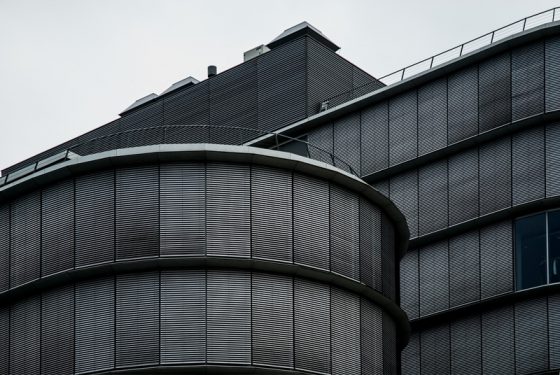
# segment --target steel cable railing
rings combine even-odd
[[[388,86],[420,73],[427,71],[435,67],[494,43],[498,41],[516,34],[542,25],[560,20],[560,7],[556,7],[527,17],[480,36],[462,44],[400,69],[396,71],[381,77],[377,80]],[[324,100],[323,103],[328,102],[327,106],[329,109],[368,93],[379,89],[379,82],[371,82],[355,88],[351,90]]]
[[[351,165],[330,152],[312,144],[305,140],[271,132],[250,128],[213,125],[165,125],[132,129],[105,135],[74,144],[65,150],[55,155],[60,157],[54,159],[49,163],[44,163],[48,158],[34,163],[0,178],[0,186],[28,175],[38,170],[64,160],[70,159],[72,155],[81,156],[121,148],[162,144],[208,143],[237,145],[243,143],[242,138],[253,139],[263,135],[273,135],[274,143],[270,149],[289,152],[285,146],[289,143],[303,145],[305,151],[298,154],[322,161],[337,167],[358,177],[360,176]],[[210,136],[210,130],[217,129],[220,133],[216,135],[217,140]],[[239,140],[239,142],[222,142],[226,138]]]

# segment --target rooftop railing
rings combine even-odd
[[[273,135],[274,143],[269,148],[275,150],[284,151],[293,153],[325,162],[359,177],[359,175],[351,165],[330,152],[312,144],[305,139],[289,137],[285,135],[252,128],[211,125],[167,125],[161,126],[138,128],[102,136],[74,144],[66,149],[50,157],[36,162],[4,176],[0,177],[0,187],[54,164],[81,156],[106,151],[123,148],[164,144],[208,143],[238,145],[249,139],[253,139],[265,135]]]
[[[560,20],[560,6],[530,16],[509,24],[464,43],[386,75],[377,79],[388,86],[420,73],[426,71],[457,58],[516,34],[542,25]],[[327,102],[326,108],[332,108],[353,99],[378,89],[375,81],[367,84],[357,87],[349,91],[327,99],[323,103]]]

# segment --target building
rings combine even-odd
[[[0,374],[190,374],[397,373],[401,350],[410,334],[409,320],[398,305],[398,263],[406,251],[409,234],[405,218],[391,201],[355,175],[328,164],[290,153],[224,143],[241,143],[308,116],[325,93],[341,93],[365,83],[380,87],[380,83],[333,52],[338,48],[311,26],[303,23],[267,45],[271,50],[199,83],[191,77],[176,84],[160,96],[152,95],[133,104],[117,120],[56,149],[9,169],[3,178],[0,199]],[[344,80],[333,80],[339,87],[324,84],[325,66],[335,72],[342,67]]]
[[[170,372],[174,360],[184,365],[185,336],[174,336],[162,323],[196,322],[177,306],[194,303],[190,297],[180,302],[177,285],[193,284],[206,299],[204,345],[187,346],[191,351],[206,350],[205,361],[212,371],[234,371],[222,367],[229,352],[243,364],[259,366],[259,373],[276,373],[281,365],[302,372],[336,373],[471,374],[549,373],[560,369],[560,296],[558,292],[558,230],[560,180],[560,10],[554,9],[515,23],[378,80],[336,55],[337,46],[307,23],[287,30],[271,43],[247,54],[248,61],[204,81],[185,79],[161,95],[141,99],[111,123],[5,170],[0,192],[10,208],[3,211],[4,234],[4,264],[12,267],[3,271],[4,299],[12,310],[3,312],[3,332],[15,333],[4,344],[4,366],[35,366],[45,371],[54,355],[32,356],[38,349],[55,347],[43,338],[74,345],[75,353],[66,372],[163,365]],[[73,284],[76,307],[81,298],[112,298],[114,331],[115,346],[100,344],[108,356],[88,357],[100,329],[75,330],[61,338],[50,321],[61,322],[47,310]],[[43,269],[73,269],[68,257],[54,256],[58,263],[41,262],[49,245],[44,234],[60,233],[72,225],[76,234],[65,246],[75,251],[73,262],[79,265],[79,248],[96,248],[104,241],[108,263],[93,267],[112,276],[95,287],[87,269],[60,272],[42,282]],[[50,218],[27,212],[48,213],[47,189],[37,198],[32,191],[17,199],[10,195],[74,175],[74,207],[67,208],[53,191],[52,206],[68,210],[52,229],[43,229]],[[204,173],[206,206],[204,237],[174,237],[200,220],[174,222],[171,218],[200,210],[178,206],[173,199],[190,203],[183,181],[199,182]],[[205,162],[205,170],[169,173],[168,189],[164,181],[169,161]],[[205,271],[205,286],[177,270],[196,260]],[[233,248],[246,251],[213,258],[212,242],[235,241]],[[194,248],[200,240],[207,252],[168,262],[163,255]],[[287,224],[294,246],[291,258],[284,258],[282,230]],[[82,224],[91,234],[83,244],[78,239],[78,216],[83,211],[89,218]],[[116,172],[92,176],[73,164],[83,163]],[[293,326],[292,337],[278,333],[269,320]],[[279,191],[291,185],[286,196],[263,199],[259,192]],[[376,192],[386,195],[406,217],[411,241],[396,208]],[[248,261],[259,253],[288,262]],[[154,313],[156,299],[162,308],[165,294],[176,304]],[[408,245],[397,277],[391,277],[403,247]],[[114,207],[112,216],[102,220],[103,205]],[[243,299],[232,301],[220,292],[237,287],[231,294]],[[108,223],[110,228],[97,231],[90,221]],[[220,308],[236,302],[235,317]],[[396,303],[406,312],[412,329],[409,340],[406,321]],[[88,309],[88,321],[107,325]],[[167,211],[163,199],[167,190],[173,197]],[[144,352],[134,352],[138,342],[149,343]],[[187,326],[182,333],[202,332],[198,326]],[[260,299],[274,295],[275,308]],[[29,240],[29,232],[44,239],[39,243]],[[292,294],[283,289],[290,274]],[[211,146],[209,142],[253,147]],[[188,369],[207,370],[197,361]],[[92,367],[76,367],[84,357]],[[80,333],[93,335],[80,344]],[[149,225],[158,217],[159,231]],[[80,195],[89,204],[79,207]],[[137,324],[147,316],[151,324]],[[150,198],[153,205],[138,202]]]

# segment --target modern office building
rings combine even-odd
[[[398,263],[406,251],[409,234],[405,218],[392,202],[354,174],[320,161],[285,152],[224,143],[242,143],[272,129],[307,117],[319,105],[318,98],[368,83],[382,85],[335,53],[336,46],[310,26],[303,23],[268,45],[269,51],[202,82],[189,78],[174,85],[162,95],[145,98],[121,114],[121,118],[65,145],[8,170],[0,188],[0,374],[194,374],[397,373],[401,350],[411,333],[407,316],[398,305]],[[325,82],[326,68],[343,76]],[[181,126],[200,123],[213,126]]]
[[[517,22],[378,80],[336,55],[337,45],[305,22],[286,31],[269,44],[246,52],[244,63],[200,82],[189,76],[159,95],[152,94],[132,104],[117,120],[4,170],[0,188],[2,268],[0,367],[7,373],[105,373],[172,372],[378,374],[503,374],[554,373],[560,368],[560,167],[560,10],[553,9]]]

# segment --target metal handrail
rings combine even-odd
[[[69,147],[67,151],[73,152],[79,155],[78,148],[86,146],[98,142],[105,141],[110,138],[117,138],[117,145],[122,144],[120,137],[136,133],[154,131],[162,131],[161,137],[151,144],[177,143],[167,138],[167,130],[176,129],[193,128],[235,130],[242,132],[254,132],[257,136],[268,135],[274,135],[275,144],[270,149],[280,150],[281,146],[289,142],[296,142],[304,144],[310,149],[316,150],[321,154],[325,154],[327,159],[331,165],[335,166],[347,171],[356,176],[361,177],[359,175],[350,164],[336,156],[333,153],[316,146],[309,142],[304,140],[277,133],[257,129],[234,126],[206,125],[202,124],[178,124],[174,125],[166,125],[131,129],[98,137],[75,144]],[[147,137],[142,137],[142,145],[150,145],[146,143]],[[211,143],[208,138],[208,142],[191,142],[194,143]]]
[[[415,63],[376,79],[388,86],[401,81],[412,76],[429,70],[437,66],[496,42],[510,36],[542,25],[560,20],[560,7],[556,7],[548,10],[537,13],[514,22],[490,32]],[[378,88],[378,82],[370,82],[338,95],[328,98],[324,102],[329,102],[329,109],[359,96],[363,95],[364,89],[371,88],[365,92],[371,92]],[[356,96],[356,92],[362,93]]]
[[[111,149],[119,148],[121,146],[131,147],[122,141],[122,136],[126,136],[130,134],[151,131],[162,131],[162,137],[151,143],[147,141],[150,137],[142,137],[141,146],[159,144],[172,143],[178,143],[167,138],[167,130],[173,129],[194,128],[204,128],[208,129],[213,128],[228,130],[237,130],[241,132],[255,132],[258,136],[267,135],[274,135],[275,145],[271,149],[279,150],[282,145],[291,142],[296,142],[305,144],[308,148],[308,150],[312,149],[326,155],[327,163],[347,171],[355,176],[360,177],[359,175],[350,164],[336,156],[332,153],[304,140],[273,132],[264,131],[259,129],[231,126],[209,125],[196,124],[184,125],[168,125],[131,129],[94,138],[74,144],[63,151],[56,154],[56,160],[46,163],[44,162],[53,157],[42,160],[37,160],[31,164],[5,175],[0,177],[0,186],[10,183],[55,163],[81,155],[79,148],[91,145],[95,146],[96,143],[103,142],[107,145],[107,140],[111,138],[116,138],[116,142],[111,143]],[[193,143],[210,143],[208,138],[205,142],[190,142]],[[315,159],[324,159],[326,158],[318,158],[319,155],[315,155]]]

